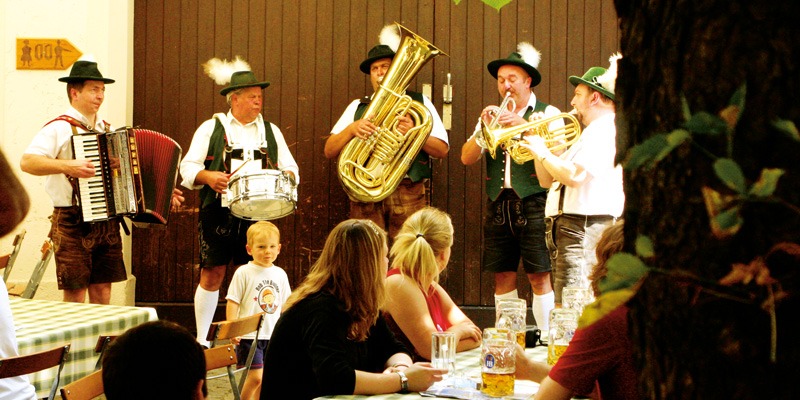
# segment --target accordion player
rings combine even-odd
[[[172,192],[176,184],[181,152],[181,147],[170,137],[151,130],[126,128],[110,132],[91,132],[73,135],[72,140],[74,159],[89,159],[95,165],[95,175],[90,178],[78,178],[75,187],[84,222],[107,220],[119,216],[127,216],[134,222],[166,224],[169,216]]]

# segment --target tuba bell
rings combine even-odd
[[[349,141],[342,150],[338,159],[338,175],[345,191],[352,200],[363,202],[377,202],[389,196],[397,187],[405,175],[430,134],[433,125],[430,112],[422,104],[411,99],[405,92],[410,82],[422,66],[435,56],[444,53],[427,41],[401,25],[397,24],[401,32],[401,43],[389,68],[366,110],[363,116],[373,116],[372,122],[379,129],[366,140],[355,138]],[[404,135],[397,131],[397,118],[404,115],[409,115],[414,123],[413,127]]]
[[[580,138],[581,131],[580,124],[573,112],[563,113],[551,117],[533,121],[523,124],[506,128],[493,129],[481,119],[481,132],[478,138],[483,142],[493,158],[495,157],[495,149],[502,145],[516,163],[521,164],[536,158],[534,154],[518,144],[522,139],[519,135],[526,133],[541,136],[550,151],[556,151],[568,148]],[[568,120],[564,126],[550,130],[549,126],[552,122],[563,119]]]

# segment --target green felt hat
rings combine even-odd
[[[613,88],[605,88],[597,79],[608,72],[607,69],[600,67],[591,67],[582,77],[572,76],[569,77],[569,82],[574,86],[581,84],[586,85],[591,88],[614,100],[615,95],[613,92]]]
[[[229,92],[235,90],[248,87],[259,87],[263,89],[269,86],[271,83],[264,81],[258,81],[252,71],[237,71],[232,74],[230,84],[221,90],[220,94],[224,96]]]
[[[367,57],[360,65],[360,70],[366,74],[370,74],[371,64],[376,61],[382,59],[386,58],[393,59],[395,55],[395,51],[392,50],[389,45],[381,44],[373,47],[368,53]]]
[[[530,75],[531,79],[530,87],[534,87],[541,82],[541,76],[537,69],[533,66],[524,61],[520,53],[516,52],[512,52],[507,58],[499,59],[492,61],[487,65],[487,69],[494,78],[497,79],[499,68],[504,65],[514,65],[522,68]]]
[[[90,80],[101,81],[108,84],[114,83],[115,79],[104,78],[97,68],[97,63],[92,61],[78,60],[72,66],[69,76],[64,77],[57,79],[61,82],[72,83]]]

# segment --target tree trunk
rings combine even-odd
[[[626,251],[634,253],[634,241],[640,234],[650,237],[655,245],[656,257],[643,261],[662,272],[651,272],[631,304],[631,332],[639,374],[641,398],[663,399],[694,398],[800,398],[800,324],[797,257],[790,260],[782,271],[778,265],[767,265],[780,284],[771,287],[789,294],[776,304],[775,359],[771,361],[772,331],[770,315],[761,304],[770,296],[766,286],[750,283],[722,289],[712,283],[729,273],[734,263],[747,264],[766,253],[779,242],[800,243],[800,164],[800,143],[771,125],[773,119],[797,120],[800,113],[800,75],[794,54],[800,40],[800,1],[681,0],[677,1],[616,0],[622,51],[616,88],[618,162],[630,156],[630,149],[658,133],[666,133],[683,126],[682,95],[693,114],[703,110],[715,115],[726,107],[735,91],[746,83],[746,100],[741,118],[733,131],[730,145],[725,135],[694,135],[651,169],[625,169]],[[713,166],[716,157],[731,158],[740,165],[749,186],[758,180],[763,168],[783,168],[774,196],[764,201],[744,201],[741,210],[742,224],[737,233],[724,237],[713,234],[701,189],[707,186],[725,195],[736,194],[716,176]]]

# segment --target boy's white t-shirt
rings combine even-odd
[[[239,304],[239,313],[237,318],[242,318],[254,315],[262,312],[266,312],[259,339],[269,340],[274,327],[281,314],[282,306],[291,294],[291,290],[287,275],[283,269],[273,264],[271,267],[265,268],[251,262],[239,267],[235,272],[229,286],[226,298]],[[242,336],[247,339],[254,339],[255,333]]]

